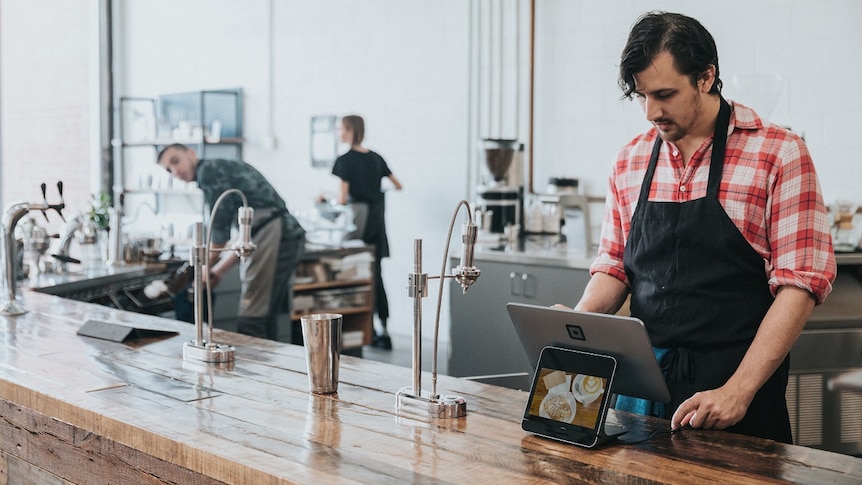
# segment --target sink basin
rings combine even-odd
[[[144,288],[156,280],[164,280],[171,276],[182,261],[164,264],[121,268],[113,272],[100,275],[84,274],[74,275],[62,275],[63,282],[60,278],[51,278],[52,283],[32,289],[39,292],[85,302],[94,303],[130,311],[149,314],[160,314],[173,309],[173,302],[169,294],[152,300],[145,295]]]

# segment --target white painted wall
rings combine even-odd
[[[720,2],[694,2],[678,0],[592,2],[557,0],[540,0],[538,19],[544,33],[537,39],[537,93],[536,162],[546,170],[536,180],[546,180],[548,175],[584,176],[590,193],[604,194],[606,176],[618,148],[635,133],[648,128],[637,102],[619,101],[620,92],[616,84],[619,55],[633,21],[646,8],[679,12],[698,18],[716,39],[725,96],[765,111],[765,98],[735,88],[733,76],[754,79],[776,74],[785,79],[770,119],[803,135],[815,159],[827,203],[841,197],[862,201],[862,154],[856,145],[855,129],[862,124],[862,100],[848,88],[861,71],[855,60],[862,59],[862,3],[851,0],[732,0]]]
[[[239,86],[245,90],[246,159],[266,174],[296,212],[310,209],[314,195],[338,184],[327,171],[310,167],[309,122],[311,115],[361,113],[367,120],[366,146],[382,153],[406,189],[387,195],[392,257],[383,264],[392,310],[391,333],[410,334],[412,323],[412,301],[406,295],[407,274],[412,272],[413,239],[423,238],[425,272],[438,275],[447,225],[458,199],[472,197],[475,154],[474,98],[469,90],[471,18],[477,6],[489,11],[492,0],[362,0],[243,0],[126,0],[117,4],[119,95],[154,96],[162,93]],[[784,82],[770,118],[805,135],[815,159],[827,202],[840,198],[862,199],[862,156],[855,146],[854,128],[862,125],[862,101],[850,88],[861,72],[857,60],[862,58],[862,3],[852,0],[729,0],[717,3],[656,0],[648,8],[677,11],[697,17],[716,37],[726,96],[759,109],[764,102],[736,90],[731,77],[781,74]],[[536,189],[542,189],[549,176],[579,176],[591,195],[604,195],[606,177],[619,147],[648,126],[636,102],[620,101],[616,78],[619,55],[631,25],[647,4],[634,0],[591,2],[571,0],[537,0],[535,164]],[[520,134],[526,139],[526,97],[520,103]],[[432,322],[436,284],[425,311],[426,330]],[[274,150],[263,143],[270,134],[277,140]],[[441,335],[446,339],[448,322],[444,311]],[[521,55],[522,74],[526,75],[526,52]],[[524,22],[527,2],[519,4]]]

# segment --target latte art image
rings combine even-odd
[[[604,391],[604,381],[599,377],[579,374],[575,377],[572,388],[572,391],[576,400],[586,405],[588,405],[597,399]]]
[[[602,384],[601,379],[594,376],[587,376],[582,382],[582,389],[585,393],[590,394],[596,394],[602,390]]]

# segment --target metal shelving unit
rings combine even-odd
[[[116,129],[117,136],[112,142],[115,151],[113,196],[116,201],[122,195],[125,214],[137,214],[143,205],[147,205],[158,215],[168,212],[192,214],[202,213],[203,203],[202,194],[193,183],[187,184],[173,179],[155,163],[159,151],[170,144],[181,143],[193,148],[200,158],[242,159],[243,137],[243,92],[241,88],[232,89],[208,90],[166,94],[155,97],[120,97],[117,104]]]

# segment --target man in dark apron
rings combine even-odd
[[[186,182],[195,181],[203,193],[207,213],[223,193],[230,189],[240,189],[255,212],[250,235],[257,248],[240,268],[241,289],[237,315],[237,332],[258,337],[278,340],[278,317],[280,313],[291,314],[293,297],[292,290],[296,267],[304,251],[305,231],[288,210],[285,202],[276,190],[256,168],[240,160],[199,159],[193,149],[181,144],[174,144],[162,149],[157,158],[158,163],[175,177]],[[211,248],[222,249],[231,237],[231,229],[242,201],[238,195],[230,194],[208,222],[212,234]],[[239,259],[232,251],[213,254],[209,282],[214,287]]]
[[[576,310],[616,313],[629,293],[631,313],[645,323],[673,398],[664,409],[620,396],[617,408],[670,418],[672,430],[684,426],[721,429],[788,442],[792,441],[785,399],[790,351],[816,303],[821,303],[831,289],[836,270],[825,208],[808,151],[798,137],[774,125],[764,125],[752,110],[734,102],[733,107],[721,96],[717,52],[712,36],[695,20],[679,14],[647,13],[633,27],[620,64],[620,84],[626,97],[637,96],[654,128],[623,147],[612,175],[599,255],[591,268],[592,278]]]

